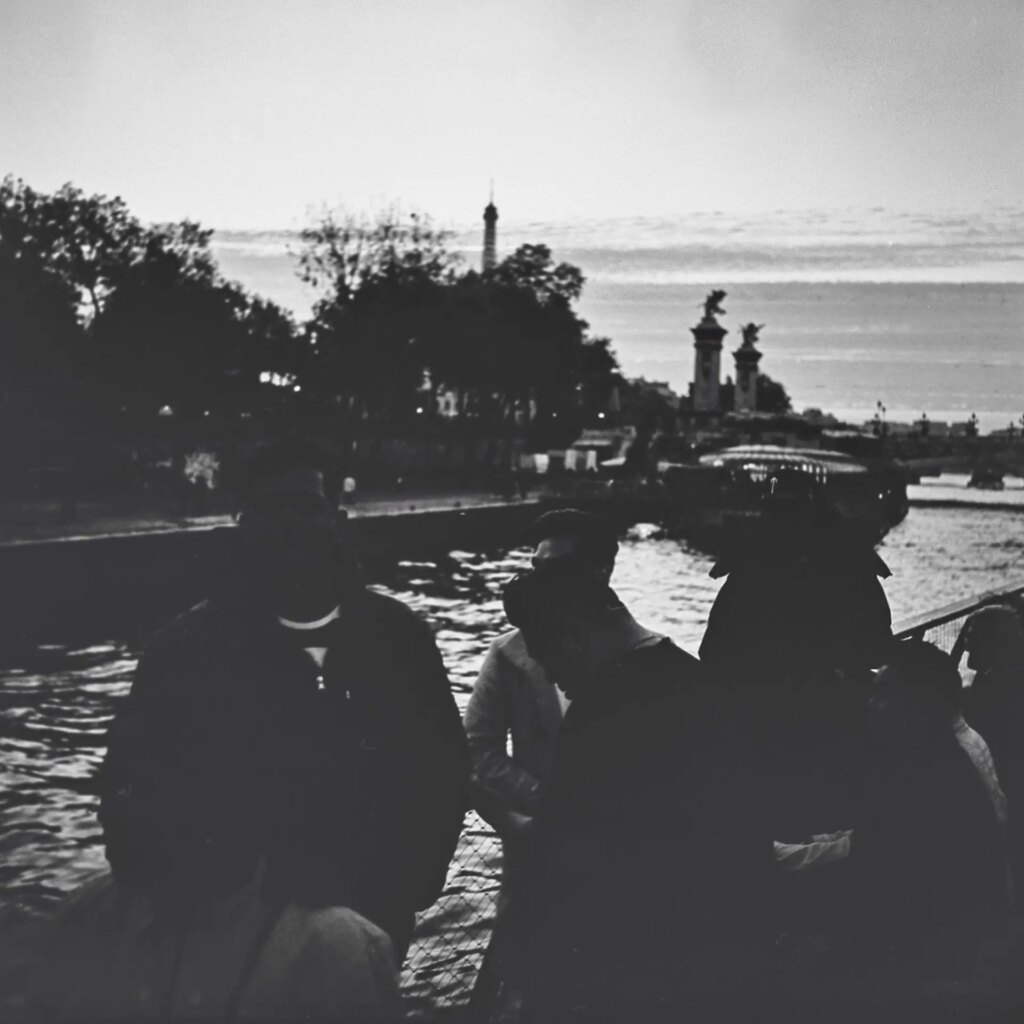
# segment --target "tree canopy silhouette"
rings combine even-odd
[[[585,281],[578,267],[554,261],[546,245],[523,245],[487,274],[462,269],[449,233],[436,229],[428,218],[417,213],[403,218],[391,207],[372,219],[329,213],[303,233],[304,248],[299,257],[301,279],[321,290],[312,325],[316,354],[310,387],[354,410],[362,418],[401,422],[432,401],[423,384],[453,395],[459,415],[492,424],[529,420],[569,431],[596,402],[605,401],[618,378],[617,364],[606,340],[590,340],[587,325],[573,309]]]
[[[787,391],[782,383],[761,372],[757,376],[756,411],[777,415],[782,415],[792,411],[792,403]],[[735,387],[730,377],[720,387],[720,399],[722,411],[730,411],[734,409]]]
[[[496,429],[530,423],[539,443],[566,437],[605,406],[620,377],[608,340],[594,339],[575,308],[585,281],[579,268],[555,259],[545,245],[523,245],[485,275],[463,267],[450,233],[436,227],[428,216],[391,207],[372,217],[326,212],[303,232],[297,273],[320,293],[310,321],[300,328],[283,309],[223,278],[211,250],[212,231],[192,221],[144,225],[119,197],[89,194],[69,183],[48,194],[8,175],[0,184],[0,363],[6,395],[22,395],[26,404],[68,406],[68,396],[98,411],[175,409],[185,412],[250,409],[285,403],[402,428],[432,410],[440,393],[461,420]]]
[[[272,303],[252,296],[221,277],[210,248],[212,232],[191,221],[153,225],[142,224],[119,197],[88,195],[69,183],[48,195],[9,175],[0,184],[0,295],[13,297],[0,303],[0,356],[7,380],[22,381],[51,399],[59,382],[74,381],[75,389],[103,408],[139,404],[154,408],[166,404],[198,409],[225,404],[239,391],[254,392],[265,369],[290,368],[298,361],[300,340],[290,317]]]

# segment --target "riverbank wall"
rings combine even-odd
[[[159,624],[205,598],[230,566],[236,533],[233,524],[214,525],[0,544],[3,628],[0,645],[16,649],[41,643],[76,643],[102,636],[136,642]],[[477,504],[470,507],[418,508],[352,516],[347,525],[369,580],[381,579],[383,570],[400,559],[413,560],[439,557],[454,549],[489,551],[528,543],[529,528],[545,504],[538,500]]]

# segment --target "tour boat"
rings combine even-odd
[[[843,523],[875,543],[907,515],[906,473],[898,463],[880,459],[863,459],[838,451],[770,445],[739,445],[701,456],[696,465],[670,466],[663,477],[664,499],[677,532],[714,542],[720,537],[761,517],[768,506],[790,510],[796,515],[827,505]]]

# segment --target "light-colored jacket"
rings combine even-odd
[[[529,655],[519,629],[500,635],[493,641],[486,656],[466,710],[464,721],[472,760],[471,786],[476,810],[502,834],[510,812],[532,816],[540,804],[544,785],[550,774],[562,720],[562,711],[554,685],[545,678],[543,670]],[[508,752],[508,736],[511,735],[512,751]]]
[[[158,921],[145,897],[129,895],[107,875],[86,884],[64,902],[53,919],[41,927],[36,938],[39,958],[27,1015],[32,1020],[220,1019],[233,1006],[237,1020],[339,1019],[389,1024],[403,1019],[403,1012],[391,940],[380,928],[344,906],[309,910],[292,904],[274,909],[260,895],[258,880],[197,913],[186,929]]]

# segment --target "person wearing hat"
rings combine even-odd
[[[470,1008],[480,1019],[501,1013],[503,1006],[513,1006],[518,998],[500,971],[501,923],[521,884],[529,838],[552,766],[560,730],[569,699],[546,676],[541,665],[529,655],[522,631],[514,628],[499,635],[489,647],[466,709],[464,722],[472,760],[471,795],[475,810],[495,829],[502,842],[502,880],[494,936],[474,987]],[[598,584],[606,585],[611,577],[619,545],[614,529],[594,514],[573,507],[547,511],[534,523],[532,565],[567,567]]]
[[[442,891],[466,810],[468,753],[459,715],[430,627],[403,604],[366,587],[336,509],[338,496],[328,464],[314,444],[294,439],[263,445],[251,459],[237,531],[234,563],[210,598],[161,629],[142,654],[130,692],[115,715],[100,776],[100,821],[114,878],[175,913],[217,890],[239,861],[267,855],[266,891],[278,889],[308,907],[348,907],[388,933],[400,964],[411,938],[415,912],[430,906]]]
[[[738,707],[745,708],[759,737],[765,770],[772,775],[777,839],[787,842],[848,827],[863,753],[862,724],[874,669],[883,664],[892,641],[891,613],[881,581],[892,573],[866,540],[853,532],[823,500],[790,504],[768,501],[759,519],[735,536],[712,568],[711,577],[725,579],[713,603],[699,650],[700,660],[716,684],[733,695]]]

